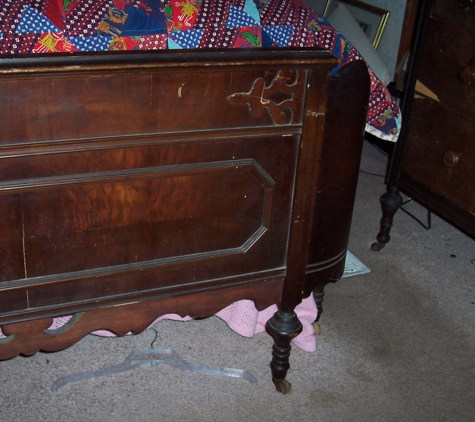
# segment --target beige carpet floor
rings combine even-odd
[[[41,353],[29,358],[20,357],[0,363],[0,421],[228,421],[408,421],[475,421],[475,241],[437,217],[433,217],[433,228],[428,232],[401,211],[396,216],[391,241],[383,251],[376,253],[369,250],[380,225],[379,197],[384,191],[384,178],[361,172],[350,242],[350,251],[371,269],[370,273],[347,278],[327,287],[317,352],[309,353],[293,348],[288,378],[293,384],[291,393],[285,396],[275,392],[268,369],[272,340],[265,332],[252,339],[243,338],[232,331],[218,318],[187,322],[162,321],[155,326],[159,334],[155,347],[175,349],[185,360],[197,363],[246,369],[257,377],[258,385],[254,386],[244,380],[179,371],[167,366],[145,366],[129,372],[71,383],[52,393],[51,385],[59,377],[74,372],[90,370],[121,363],[131,350],[148,348],[155,334],[150,330],[138,335],[120,339],[89,336],[67,350],[52,354]],[[366,143],[361,168],[368,173],[385,174],[386,157]],[[424,219],[427,211],[413,202],[406,207]]]

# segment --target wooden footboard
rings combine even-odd
[[[108,329],[119,335],[144,330],[157,316],[167,313],[204,317],[239,299],[253,299],[260,309],[279,301],[281,309],[267,328],[276,340],[272,369],[277,388],[286,393],[285,377],[289,362],[285,350],[301,328],[293,310],[305,293],[316,286],[306,278],[313,219],[316,223],[311,257],[321,254],[315,244],[335,244],[338,251],[346,248],[355,182],[354,166],[359,157],[351,159],[351,168],[341,176],[342,185],[351,187],[349,196],[337,196],[334,203],[323,191],[333,190],[334,167],[322,170],[322,157],[330,157],[333,143],[341,153],[348,140],[336,137],[337,117],[347,106],[340,102],[346,82],[361,79],[361,67],[356,63],[330,83],[329,74],[336,61],[323,51],[305,50],[215,51],[49,57],[0,60],[0,113],[2,124],[0,135],[0,256],[0,324],[6,337],[0,340],[0,359],[66,348],[93,330]],[[345,222],[335,238],[323,216],[333,204],[347,208],[341,212]],[[75,315],[61,330],[48,330],[53,316]],[[364,128],[364,115],[347,109],[345,118]],[[353,155],[362,139],[362,133],[348,132],[351,146]],[[366,86],[350,95],[357,104]],[[331,99],[334,90],[339,101]]]

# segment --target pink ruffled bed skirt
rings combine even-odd
[[[277,309],[276,305],[271,306],[262,311],[258,311],[255,306],[253,301],[247,300],[242,300],[236,302],[221,310],[216,315],[227,323],[232,330],[241,335],[247,337],[252,337],[256,334],[264,331],[266,322],[273,316]],[[317,310],[315,302],[312,296],[302,300],[302,303],[296,307],[296,313],[303,326],[303,332],[293,340],[294,344],[301,349],[308,352],[314,352],[316,349],[316,340],[314,330],[312,324],[315,320],[317,316]],[[57,329],[64,325],[70,320],[71,316],[54,318],[53,324],[48,328],[52,330]],[[157,318],[152,325],[161,320],[167,319],[181,321],[186,321],[192,319],[189,317],[181,317],[175,314],[167,314]],[[108,331],[100,330],[92,333],[96,335],[111,337],[115,335]],[[0,329],[0,338],[5,337]]]

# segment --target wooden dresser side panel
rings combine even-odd
[[[429,91],[419,88],[425,94],[445,107],[475,120],[475,27],[470,30],[442,21],[432,19],[428,22],[423,49],[420,58],[420,66],[417,79]],[[426,119],[431,119],[435,116],[428,115]],[[458,7],[454,1],[454,8]],[[456,45],[453,40],[457,40]]]
[[[475,60],[475,29],[474,25],[475,11],[473,6],[463,10],[457,2],[451,2],[444,0],[436,0],[433,5],[432,15],[427,24],[422,47],[417,78],[419,82],[407,121],[405,140],[400,161],[400,174],[401,184],[405,190],[409,189],[421,196],[421,202],[459,226],[458,220],[464,220],[470,215],[475,215],[475,192],[473,188],[473,181],[475,177],[475,90],[474,84]],[[452,40],[457,40],[455,46]]]
[[[401,172],[409,176],[416,181],[425,185],[429,190],[442,196],[457,206],[475,215],[475,192],[474,188],[475,172],[475,123],[470,119],[466,118],[443,107],[437,102],[424,98],[415,99],[408,128],[408,138],[410,142],[406,142],[401,162]],[[450,157],[454,157],[455,161],[450,163]]]
[[[442,21],[453,23],[462,27],[474,29],[475,25],[475,10],[472,2],[466,2],[446,0],[434,0],[431,16]],[[459,5],[463,3],[467,4],[467,7],[463,8]],[[454,40],[460,41],[459,39],[451,38]]]

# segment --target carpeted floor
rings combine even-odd
[[[74,372],[90,370],[121,363],[132,350],[149,348],[155,334],[151,329],[139,335],[120,339],[89,336],[67,350],[52,354],[41,353],[29,358],[20,357],[0,363],[0,421],[227,421],[399,421],[475,421],[475,242],[434,215],[431,230],[427,231],[404,213],[398,212],[389,245],[378,254],[369,250],[380,225],[379,197],[384,191],[383,178],[367,173],[384,174],[387,158],[369,144],[365,144],[353,224],[350,251],[371,269],[370,273],[349,277],[327,287],[317,352],[309,353],[293,348],[288,378],[293,384],[291,393],[285,396],[276,392],[270,378],[268,366],[272,341],[265,332],[247,340],[233,332],[218,318],[186,322],[163,321],[157,324],[158,337],[154,347],[175,349],[185,360],[197,363],[246,369],[257,377],[259,385],[253,386],[246,380],[184,372],[162,365],[154,367],[146,366],[124,373],[72,383],[52,393],[51,385],[59,377]],[[424,220],[426,213],[422,207],[412,203],[405,206]]]

